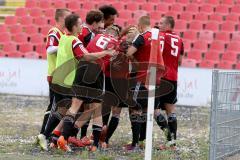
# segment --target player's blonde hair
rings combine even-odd
[[[150,17],[148,16],[143,16],[139,18],[138,24],[141,25],[146,26],[150,26],[151,25],[150,21]]]
[[[67,9],[56,9],[55,14],[55,19],[58,23],[60,17],[63,17],[64,12],[71,12]]]

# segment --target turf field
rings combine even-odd
[[[45,109],[48,103],[48,99],[44,97],[12,96],[8,95],[0,95],[0,160],[4,159],[19,160],[27,159],[31,160],[50,159],[54,160],[77,159],[119,160],[142,160],[145,152],[140,150],[133,153],[127,153],[122,150],[122,146],[131,140],[131,132],[130,123],[128,117],[128,113],[126,109],[123,112],[121,117],[120,124],[111,140],[111,149],[104,151],[98,151],[97,153],[91,154],[85,149],[78,149],[73,153],[64,153],[58,150],[54,150],[47,152],[41,151],[35,144],[35,137],[39,131]],[[177,144],[178,148],[176,152],[168,151],[158,151],[157,148],[159,144],[163,141],[163,137],[162,133],[154,121],[154,141],[153,156],[155,160],[208,160],[209,140],[209,113],[208,108],[204,107],[198,108],[178,107],[178,120],[179,124]]]

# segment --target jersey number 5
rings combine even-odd
[[[102,36],[97,40],[96,45],[96,46],[100,47],[102,49],[106,49],[107,46],[111,39],[109,38],[107,38]]]
[[[178,43],[178,39],[176,38],[171,38],[171,48],[172,46],[171,55],[172,55],[177,57],[178,51],[178,46],[174,43]],[[163,52],[164,46],[164,41],[161,40],[160,42],[161,48],[161,52]]]

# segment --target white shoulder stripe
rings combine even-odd
[[[48,35],[49,37],[51,36],[55,37],[59,42],[59,39],[56,34],[54,34],[52,33]]]
[[[78,45],[83,43],[81,41],[77,41],[73,44],[73,48],[74,48]]]
[[[79,45],[80,48],[84,54],[88,53],[88,51],[86,49],[83,45]]]

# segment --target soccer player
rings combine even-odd
[[[181,38],[174,31],[173,33],[175,23],[174,18],[170,16],[166,16],[161,18],[159,26],[160,31],[160,36],[159,36],[161,48],[162,55],[166,70],[166,71],[164,75],[161,79],[162,82],[163,80],[165,83],[171,84],[172,88],[171,92],[159,97],[157,101],[158,105],[156,109],[155,110],[155,119],[157,123],[161,128],[161,129],[166,131],[170,130],[170,136],[168,133],[167,140],[168,142],[167,147],[171,146],[173,150],[174,149],[176,145],[174,141],[176,140],[177,136],[177,120],[175,103],[177,102],[177,90],[178,70],[178,66],[181,62],[181,57],[183,56],[184,52],[183,42]],[[167,119],[160,113],[160,109],[165,110],[167,115]],[[166,145],[162,145],[159,149],[166,149]],[[159,77],[158,75],[158,81],[159,80],[160,76]],[[160,88],[162,84],[163,85],[161,81]]]
[[[88,12],[86,16],[86,24],[84,24],[82,30],[80,34],[79,32],[78,38],[84,45],[84,47],[88,47],[87,46],[90,41],[90,40],[94,38],[95,34],[99,32],[99,28],[100,29],[102,28],[104,24],[103,19],[103,13],[100,11],[96,10],[92,10]]]
[[[74,14],[72,14],[65,18],[65,25],[69,34],[65,35],[60,39],[59,46],[57,61],[58,66],[64,69],[69,70],[70,65],[66,65],[70,61],[72,61],[74,70],[64,79],[64,83],[68,82],[68,84],[61,84],[64,85],[72,85],[72,89],[74,96],[72,99],[71,107],[67,111],[62,121],[63,123],[62,136],[59,137],[57,144],[59,148],[66,151],[70,151],[71,149],[68,145],[68,139],[72,134],[72,130],[77,127],[73,127],[77,117],[77,114],[83,103],[89,103],[91,108],[95,111],[101,108],[101,103],[102,99],[101,97],[103,90],[103,74],[100,67],[95,61],[106,56],[113,56],[117,53],[111,49],[100,52],[89,53],[77,36],[81,29],[82,22],[79,16]],[[101,132],[101,127],[98,125],[94,125],[94,130]],[[101,117],[100,115],[95,118]],[[80,117],[85,114],[83,113]],[[97,137],[97,132],[95,136]]]
[[[47,79],[49,84],[49,92],[50,102],[46,111],[44,117],[41,130],[39,135],[37,137],[38,142],[43,149],[46,149],[46,139],[48,136],[47,137],[43,134],[45,130],[46,125],[51,111],[52,105],[53,107],[54,92],[51,88],[52,78],[52,74],[55,69],[56,65],[56,60],[58,47],[59,41],[62,35],[65,34],[65,25],[64,21],[66,16],[70,14],[70,11],[66,9],[56,9],[55,16],[56,25],[49,30],[47,37],[47,44],[46,48],[47,52],[48,70],[48,75]]]
[[[114,7],[107,5],[103,5],[105,6],[101,6],[99,9],[104,15],[104,28],[107,28],[108,26],[113,25],[116,17],[118,13],[116,9]]]
[[[128,56],[131,57],[133,56],[135,60],[133,61],[137,61],[139,67],[137,71],[135,79],[136,79],[137,83],[135,87],[135,94],[133,98],[137,103],[137,105],[132,108],[130,108],[130,118],[132,129],[132,143],[125,146],[126,151],[127,150],[134,150],[141,139],[145,135],[140,135],[142,129],[146,128],[146,121],[143,125],[141,119],[145,119],[146,115],[147,114],[142,114],[142,111],[146,111],[146,104],[141,102],[141,98],[140,100],[137,95],[139,90],[143,90],[143,91],[147,90],[145,86],[146,79],[148,67],[149,57],[150,59],[151,41],[151,29],[150,18],[147,16],[143,16],[139,18],[138,25],[138,29],[141,34],[138,35],[133,42],[132,46],[129,47],[127,53]],[[144,126],[145,124],[145,127],[141,127],[141,125]]]

